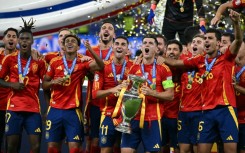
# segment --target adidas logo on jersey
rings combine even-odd
[[[37,133],[41,133],[41,129],[39,128],[38,128],[34,131]]]
[[[80,140],[80,137],[77,135],[72,139],[76,140]]]
[[[157,144],[152,148],[160,148],[159,144]]]
[[[109,77],[113,77],[115,76],[111,73],[107,76]]]
[[[226,140],[233,140],[233,138],[230,134],[230,136],[228,136]]]
[[[139,70],[134,74],[141,74],[141,70]]]
[[[62,70],[62,66],[59,66],[55,69]]]

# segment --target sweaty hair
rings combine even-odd
[[[115,40],[120,39],[124,39],[127,43],[128,45],[129,43],[129,42],[127,38],[128,37],[126,37],[122,35],[117,37],[112,41],[115,42]]]
[[[165,44],[167,43],[167,40],[165,36],[161,34],[156,34],[156,38],[162,38]]]
[[[6,36],[9,31],[13,31],[17,34],[16,35],[18,39],[18,30],[14,28],[10,27],[12,28],[7,28],[9,29],[5,30],[3,34],[4,34],[4,38]]]
[[[22,18],[22,20],[24,24],[23,28],[21,25],[21,30],[19,31],[19,35],[22,33],[26,32],[31,34],[33,37],[33,34],[31,30],[31,29],[35,29],[34,26],[35,21],[34,21],[32,17],[28,22]]]
[[[183,49],[183,47],[180,41],[179,41],[175,39],[171,39],[173,40],[169,40],[167,43],[166,47],[168,47],[168,45],[175,44],[177,44],[179,47],[181,53]]]
[[[233,34],[231,33],[225,32],[221,35],[227,37],[231,38],[230,39],[230,42],[233,42],[235,38]]]
[[[217,40],[221,41],[221,32],[218,30],[213,28],[209,28],[206,32],[206,34],[209,33],[215,33],[215,38],[216,36]]]
[[[145,38],[150,38],[154,39],[154,40],[157,46],[158,44],[158,42],[156,38],[156,35],[152,34],[148,34],[144,36],[142,40],[142,43]]]
[[[63,40],[63,46],[65,44],[65,40],[69,37],[72,37],[76,39],[77,41],[77,45],[80,46],[81,44],[80,38],[76,35],[74,34],[68,34],[67,36],[66,34]]]

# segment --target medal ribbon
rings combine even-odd
[[[218,52],[218,56],[215,57],[211,62],[210,65],[207,60],[208,57],[206,55],[205,60],[206,71],[205,72],[201,77],[204,78],[209,74],[217,59],[217,57],[221,54],[219,50]]]
[[[66,70],[68,73],[65,77],[65,78],[69,78],[71,75],[71,74],[73,71],[75,67],[77,58],[76,58],[73,60],[71,68],[69,70],[68,66],[65,55],[61,58],[63,58],[63,62]]]
[[[18,54],[18,59],[17,57],[18,61],[18,67],[19,81],[21,83],[23,83],[25,76],[27,75],[31,60],[31,56],[29,57],[25,67],[24,69],[24,73],[22,73],[22,67],[21,63],[20,52]]]
[[[236,76],[235,77],[237,82],[241,81],[240,80],[241,73],[242,74],[245,70],[245,66],[243,66],[241,70],[237,73],[236,72]]]
[[[154,59],[153,67],[152,72],[152,82],[148,79],[146,77],[147,81],[147,82],[154,91],[156,87],[156,59]],[[144,76],[145,76],[144,65],[145,64],[141,64],[141,68],[143,75]]]
[[[114,80],[118,85],[118,82],[120,83],[123,79],[124,71],[125,73],[126,63],[127,63],[125,59],[123,65],[123,66],[121,71],[119,81],[118,81],[116,75],[117,77],[115,65],[113,61],[112,64],[112,70],[114,78]]]
[[[112,52],[112,47],[111,47],[106,56],[104,60],[108,60],[109,59]],[[102,50],[100,48],[100,58],[103,59],[102,56]]]

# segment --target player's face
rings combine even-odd
[[[141,50],[143,54],[143,58],[148,59],[154,58],[156,53],[158,49],[157,45],[154,39],[152,38],[144,38],[143,41],[142,45]]]
[[[124,58],[128,50],[128,44],[126,40],[119,38],[120,39],[116,39],[113,45],[114,56],[117,58]]]
[[[65,40],[64,44],[65,50],[67,53],[72,53],[77,52],[80,46],[78,46],[78,44],[77,39],[76,39],[73,37],[67,37]]]
[[[167,47],[166,53],[166,57],[172,58],[175,59],[179,59],[180,55],[181,55],[181,51],[178,44],[172,43],[174,44],[169,44]]]
[[[64,48],[63,44],[63,40],[66,35],[71,34],[71,32],[67,30],[64,30],[60,31],[60,32],[58,36],[58,43],[61,49],[63,50],[63,46]]]
[[[158,45],[158,49],[157,54],[165,54],[165,43],[163,39],[159,37],[157,37]]]
[[[6,49],[9,50],[14,50],[16,47],[18,40],[17,35],[15,31],[8,31],[6,35],[4,36],[3,41],[4,44]]]
[[[109,42],[111,42],[115,36],[115,32],[114,27],[113,25],[109,23],[104,23],[106,24],[103,24],[100,30],[99,36],[101,41],[106,44]]]
[[[30,33],[26,32],[24,32],[20,34],[18,41],[20,47],[20,51],[23,52],[31,51],[31,47],[33,43],[33,37]]]
[[[215,33],[206,33],[204,37],[205,39],[204,48],[207,54],[211,55],[215,53],[215,51],[216,53],[218,49],[220,44],[220,41],[218,41],[215,35]]]
[[[230,37],[228,36],[222,36],[221,39],[220,47],[227,47],[231,44]]]
[[[200,37],[197,37],[193,39],[191,45],[191,47],[192,51],[191,51],[194,58],[196,55],[202,54],[204,50],[204,39]]]

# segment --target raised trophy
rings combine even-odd
[[[143,99],[139,97],[139,87],[140,87],[142,83],[146,82],[146,79],[143,77],[138,76],[134,75],[129,75],[128,77],[129,79],[132,84],[131,88],[125,91],[123,95],[121,111],[122,113],[122,123],[119,124],[115,129],[118,131],[131,134],[132,130],[131,129],[130,121],[136,116],[141,106],[142,100]]]

